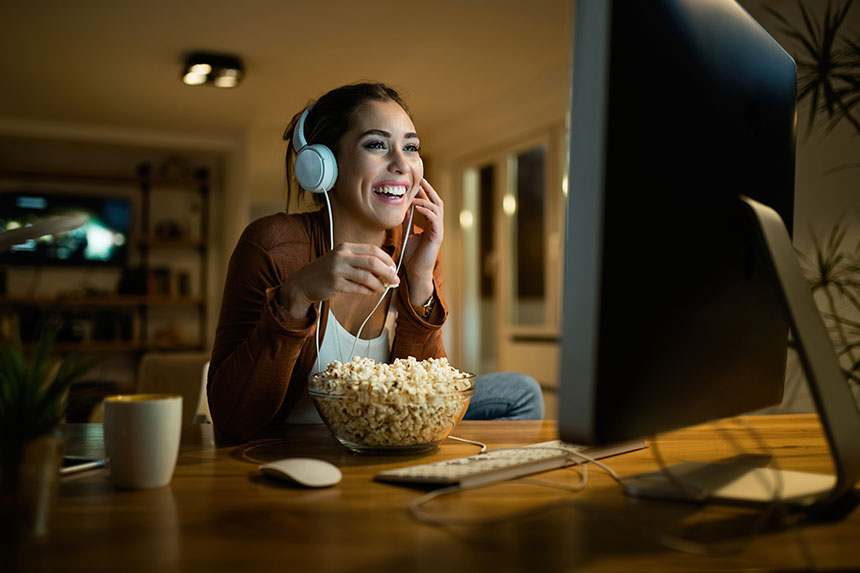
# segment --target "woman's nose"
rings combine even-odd
[[[404,154],[402,150],[394,149],[391,154],[389,166],[389,169],[395,172],[400,173],[405,173],[408,169],[408,163]]]

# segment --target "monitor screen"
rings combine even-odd
[[[790,230],[793,222],[796,74],[794,60],[733,0],[581,0],[577,2],[571,116],[571,140],[559,402],[559,430],[563,440],[579,443],[608,443],[646,437],[664,431],[763,408],[782,401],[789,326],[769,255],[762,243],[758,223],[742,197],[750,197],[776,210]]]
[[[123,266],[127,263],[129,234],[131,225],[131,212],[130,201],[125,198],[36,192],[0,192],[0,233],[56,219],[67,214],[83,224],[75,228],[27,240],[11,246],[0,253],[0,264],[36,266]]]

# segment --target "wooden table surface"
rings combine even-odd
[[[769,570],[860,569],[860,511],[849,511],[838,520],[824,521],[746,508],[637,500],[625,496],[618,484],[597,468],[590,468],[587,487],[577,494],[523,480],[460,492],[436,499],[424,508],[436,518],[493,521],[439,526],[420,522],[408,511],[409,502],[428,490],[374,482],[373,475],[381,469],[475,454],[476,447],[447,440],[436,452],[419,458],[349,454],[320,426],[293,426],[278,434],[241,445],[216,445],[210,426],[187,427],[172,484],[156,490],[126,491],[114,489],[104,468],[62,479],[52,532],[41,545],[20,547],[7,570],[40,571],[424,571],[438,573],[451,571],[670,570],[764,569]],[[723,432],[708,424],[660,436],[659,451],[667,463],[688,460],[715,460],[736,454],[738,450],[773,453],[781,468],[825,472],[832,468],[817,417],[811,415],[753,416],[722,422]],[[329,489],[305,489],[260,475],[259,463],[292,456],[317,456],[341,467],[344,480]],[[546,422],[461,422],[454,434],[496,447],[527,444],[556,438],[556,423]],[[90,455],[102,453],[101,424],[67,425],[67,454]],[[658,469],[654,447],[605,460],[622,475]],[[580,478],[572,468],[536,475],[541,480],[572,487]]]

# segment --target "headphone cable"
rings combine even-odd
[[[317,372],[321,372],[320,353],[320,341],[319,336],[323,301],[318,301],[317,310],[317,316],[315,334],[315,338],[317,355],[316,359],[317,365]],[[323,195],[325,199],[329,223],[329,241],[330,251],[333,251],[334,247],[333,230],[333,222],[331,206],[327,191],[323,191]],[[338,336],[336,332],[334,336]]]
[[[351,349],[349,358],[351,359],[353,355],[361,333],[365,325],[377,309],[387,295],[389,291],[396,287],[388,285],[385,289],[381,297],[368,315],[362,323],[356,335]],[[414,207],[410,207],[410,215],[398,263],[396,269],[396,273],[399,273],[403,260],[409,236],[412,228],[412,224],[414,213]]]
[[[365,325],[375,312],[388,293],[395,286],[387,286],[374,307],[362,323],[354,339],[353,345],[350,351],[350,359],[354,352],[362,331]],[[322,372],[320,357],[320,331],[322,308],[323,301],[318,301],[317,316],[315,337],[317,357],[317,371]],[[414,216],[414,206],[411,206],[409,220],[407,226],[401,251],[396,270],[398,274],[402,264],[407,244],[412,228],[412,224]],[[326,202],[326,206],[329,222],[329,242],[330,250],[334,250],[333,227],[333,219],[331,206],[327,191],[322,193]],[[340,360],[343,361],[342,355]]]

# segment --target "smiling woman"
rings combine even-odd
[[[441,293],[442,279],[439,255],[444,233],[444,201],[425,178],[418,134],[408,110],[396,91],[380,83],[361,83],[332,90],[295,115],[283,138],[290,143],[286,158],[289,197],[310,191],[321,209],[313,213],[277,214],[257,220],[246,228],[230,260],[207,386],[214,427],[225,439],[246,440],[268,424],[321,422],[307,394],[308,376],[335,361],[347,362],[356,354],[381,362],[410,357],[420,360],[445,357],[441,328],[447,317],[447,306]],[[473,407],[466,415],[471,418],[541,418],[544,409],[538,384],[527,376],[509,373],[503,376],[477,377]],[[412,226],[414,211],[424,216],[426,230]]]

